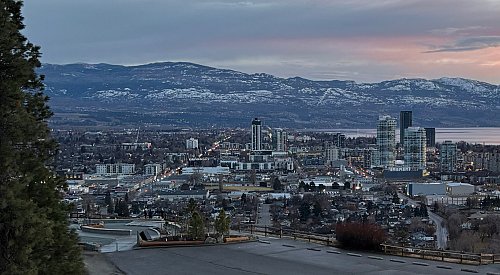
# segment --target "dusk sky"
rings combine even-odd
[[[24,10],[26,28],[24,32],[32,42],[42,47],[43,62],[64,64],[81,62],[92,63],[107,63],[129,65],[163,61],[185,61],[250,73],[263,72],[283,77],[301,76],[312,79],[348,79],[360,82],[370,82],[400,78],[437,78],[445,76],[470,78],[500,84],[500,0],[351,0],[345,1],[329,0],[259,0],[239,1],[217,0],[89,0],[79,1],[56,0],[27,0]]]

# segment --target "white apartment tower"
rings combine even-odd
[[[331,164],[334,160],[335,161],[339,160],[339,148],[332,142],[329,141],[325,142],[324,150],[324,154],[325,158],[327,164]]]
[[[252,121],[251,136],[252,134],[251,141],[251,149],[255,151],[256,150],[261,150],[262,148],[262,137],[261,128],[262,124],[260,120],[257,118],[256,118]]]
[[[405,165],[412,170],[426,169],[426,133],[424,128],[420,127],[407,127],[404,131],[404,155]]]
[[[386,115],[380,117],[377,126],[377,152],[378,156],[376,166],[385,167],[390,167],[394,166],[395,161],[396,139],[395,141],[396,120],[390,116]]]
[[[198,139],[192,138],[191,136],[191,138],[186,140],[186,149],[198,149],[199,145],[198,144]]]
[[[281,152],[287,151],[287,143],[286,145],[287,139],[287,132],[280,128],[276,128],[274,134],[275,137],[273,138],[275,142],[276,147],[276,151],[280,151]]]

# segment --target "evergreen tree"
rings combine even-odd
[[[202,217],[198,211],[194,211],[192,214],[189,224],[189,228],[188,233],[193,239],[198,240],[203,240],[205,235],[205,229],[204,222]]]
[[[319,217],[320,216],[322,212],[322,208],[319,202],[320,201],[315,201],[313,208],[313,212],[315,216]]]
[[[40,57],[39,48],[28,41],[20,32],[24,27],[21,12],[22,2],[13,0],[0,0],[0,274],[82,274],[84,270],[80,250],[77,244],[76,234],[68,229],[67,215],[70,208],[61,201],[60,190],[65,187],[65,180],[55,176],[49,167],[56,151],[56,144],[50,136],[47,120],[52,114],[46,103],[48,99],[42,92],[42,78],[35,73],[35,69],[41,65],[38,59]]]
[[[115,211],[115,208],[113,200],[111,200],[107,206],[107,211],[108,215],[112,215]]]
[[[224,209],[222,209],[217,218],[215,222],[215,228],[217,232],[224,235],[229,233],[230,225],[230,220],[226,215],[226,213]]]
[[[130,214],[129,208],[127,202],[124,200],[121,199],[117,202],[115,212],[116,212],[118,216],[123,217],[128,217]]]

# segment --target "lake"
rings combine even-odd
[[[436,142],[442,142],[446,140],[450,140],[454,142],[463,141],[470,143],[475,143],[495,145],[500,145],[500,127],[476,127],[474,128],[436,128]],[[317,129],[312,131],[320,132],[343,133],[349,137],[372,137],[376,136],[376,129]],[[399,140],[399,129],[396,129],[396,140]]]

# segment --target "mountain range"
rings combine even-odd
[[[282,78],[263,73],[249,74],[232,70],[221,69],[185,62],[163,62],[136,66],[127,66],[104,64],[71,64],[65,65],[43,64],[38,73],[45,75],[45,92],[51,99],[49,103],[55,115],[51,121],[52,127],[82,126],[153,127],[189,127],[196,128],[219,127],[247,127],[254,117],[259,117],[265,125],[273,127],[308,128],[374,128],[379,115],[388,114],[397,117],[401,110],[413,110],[414,125],[428,127],[451,127],[500,126],[500,86],[474,80],[460,78],[418,79],[401,79],[372,83],[359,83],[344,80],[316,81],[298,77]]]

